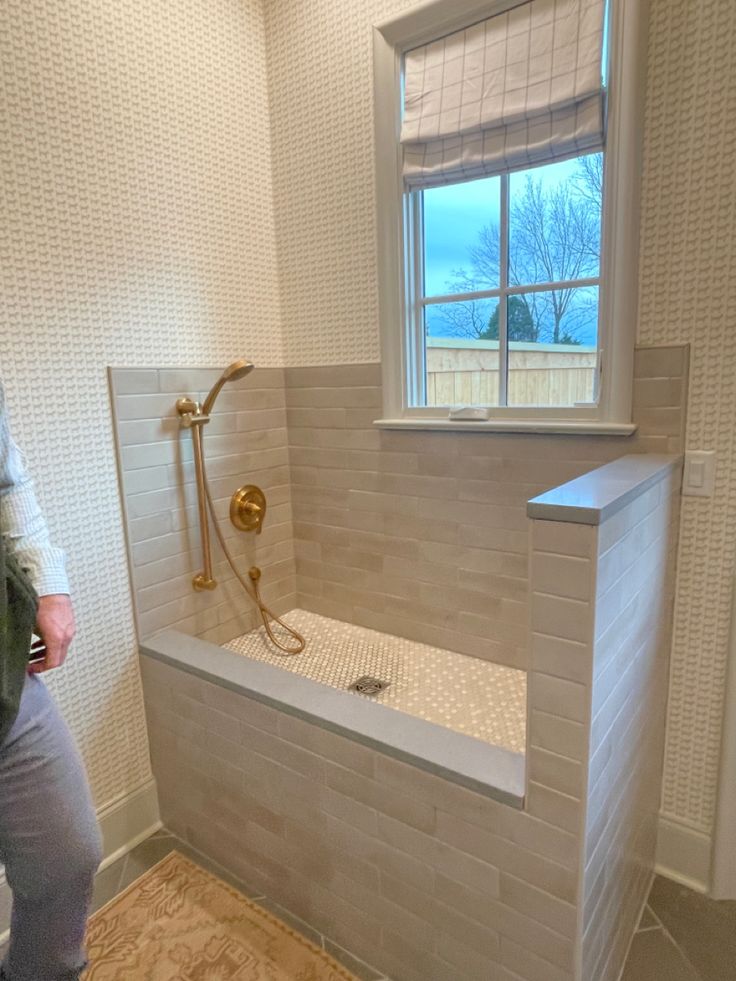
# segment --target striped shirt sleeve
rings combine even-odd
[[[21,452],[10,435],[5,404],[4,392],[0,383],[0,533],[4,537],[7,548],[15,554],[20,564],[27,572],[39,596],[70,592],[65,567],[65,557],[62,550],[53,546],[50,541],[47,525],[37,502],[32,481],[26,470]]]

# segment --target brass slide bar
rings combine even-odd
[[[243,377],[253,370],[254,365],[246,359],[241,359],[229,365],[217,380],[201,405],[189,397],[179,398],[176,403],[176,409],[185,428],[191,428],[196,480],[200,531],[204,570],[193,577],[193,585],[196,590],[214,590],[218,584],[213,577],[208,517],[203,449],[203,437],[202,428],[209,420],[209,414],[222,387],[226,383]]]
[[[202,428],[209,420],[209,416],[202,413],[199,403],[187,397],[177,399],[176,408],[182,420],[183,427],[191,429],[197,493],[197,501],[203,562],[203,570],[194,576],[192,582],[195,590],[213,590],[218,585],[212,574],[212,563],[204,472]]]

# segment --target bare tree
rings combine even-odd
[[[472,339],[484,339],[488,337],[490,318],[487,307],[489,300],[468,300],[432,306],[427,308],[430,317],[437,317],[442,321],[444,330],[451,336]]]
[[[602,179],[602,155],[582,157],[572,179],[547,188],[542,181],[527,174],[522,192],[515,194],[510,207],[508,273],[510,285],[523,286],[591,278],[598,275],[600,256],[600,222]],[[511,339],[578,344],[581,331],[590,321],[595,303],[590,294],[578,287],[559,287],[543,292],[528,292],[518,296],[529,316],[521,316],[518,305],[514,319],[522,335]],[[459,293],[497,288],[501,261],[499,228],[495,222],[481,228],[477,243],[469,249],[470,268],[455,270],[448,286],[448,292]],[[452,335],[482,338],[497,337],[497,326],[478,314],[476,306],[484,301],[468,301],[444,305],[439,311]]]
[[[587,198],[596,209],[600,210],[603,192],[604,159],[602,154],[598,153],[581,157],[578,163],[578,171],[573,179],[576,187],[581,196]]]

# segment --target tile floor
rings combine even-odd
[[[736,981],[736,901],[716,902],[663,878],[656,877],[647,904],[620,981]],[[391,981],[385,975],[362,962],[275,903],[254,893],[216,864],[164,830],[155,834],[97,876],[93,905],[97,909],[113,898],[136,878],[176,848],[233,885],[332,954],[362,981]]]
[[[283,617],[307,639],[304,653],[286,657],[269,643],[262,627],[241,636],[223,645],[227,649],[301,675],[315,681],[344,690],[361,677],[368,676],[390,683],[384,691],[368,697],[381,704],[518,753],[524,753],[526,741],[526,672],[294,608]]]
[[[629,956],[621,981],[736,981],[736,901],[715,901],[661,877],[656,877],[638,930],[634,938]]]

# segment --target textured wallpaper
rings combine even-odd
[[[736,43],[736,5],[730,0],[652,0],[642,227],[640,342],[645,344],[692,343],[689,444],[693,448],[719,448],[718,488],[712,501],[687,498],[684,505],[665,782],[664,812],[694,827],[710,831],[714,810],[731,583],[736,535],[736,345],[731,302],[736,265],[736,210],[733,171],[736,154],[736,79],[732,61]],[[379,360],[373,178],[371,24],[411,5],[400,0],[281,0],[267,4],[267,42],[274,150],[274,182],[286,360],[289,365],[332,364]]]
[[[380,361],[376,259],[372,90],[372,24],[415,4],[410,0],[274,0],[265,4],[273,150],[273,171],[285,354],[287,366],[360,363]]]
[[[223,364],[244,353],[260,364],[281,365],[283,358],[279,329],[270,174],[264,33],[260,2],[247,0],[104,0],[5,0],[0,11],[0,367],[12,410],[13,429],[28,457],[55,539],[67,549],[79,623],[73,658],[51,682],[85,752],[98,805],[110,802],[147,779],[149,764],[137,670],[105,369],[108,364]]]
[[[736,282],[736,74],[733,69],[736,46],[736,4],[731,0],[654,0],[650,33],[642,225],[639,335],[643,343],[690,342],[691,370],[687,443],[690,448],[717,450],[717,486],[713,499],[683,498],[674,642],[671,675],[664,795],[664,813],[704,830],[710,830],[714,812],[728,638],[731,588],[736,552],[736,322],[732,299]]]

